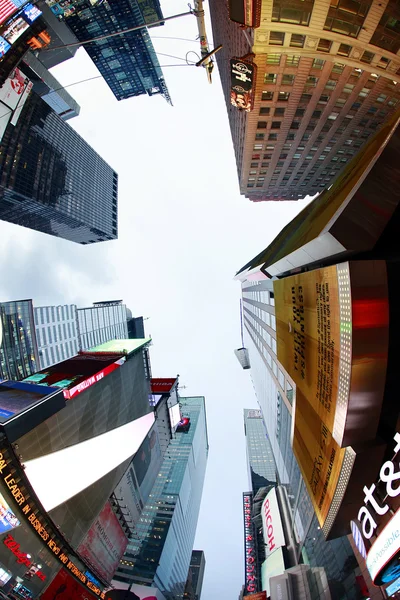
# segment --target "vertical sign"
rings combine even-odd
[[[256,551],[254,531],[251,514],[252,510],[252,500],[253,496],[251,492],[243,494],[244,525],[245,545],[245,591],[251,593],[257,591],[257,574]]]

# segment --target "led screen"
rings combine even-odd
[[[181,415],[180,406],[179,404],[175,404],[175,405],[169,408],[169,413],[171,424],[172,431],[173,430],[175,430],[181,420]]]

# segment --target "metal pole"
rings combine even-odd
[[[107,34],[86,40],[61,45],[46,49],[47,51],[52,50],[56,50],[69,47],[77,46],[81,46],[90,43],[110,38],[150,27],[164,23],[166,21],[186,16],[194,14],[192,10],[187,12],[178,14],[167,17],[153,22],[135,26],[118,32]]]

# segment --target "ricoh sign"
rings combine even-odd
[[[364,504],[358,511],[357,520],[352,521],[351,525],[354,542],[360,553],[366,560],[366,564],[372,580],[375,585],[380,586],[391,582],[400,576],[400,509],[397,510],[392,518],[378,534],[371,546],[371,538],[377,534],[380,519],[391,510],[388,501],[400,495],[400,471],[395,468],[400,465],[388,460],[381,467],[379,477],[380,481],[385,487],[384,493],[385,501],[381,501],[378,496],[374,482],[368,487],[364,485]],[[394,437],[394,452],[396,456],[400,450],[400,433],[396,433]]]
[[[263,503],[261,512],[263,527],[263,534],[265,545],[265,553],[267,557],[280,547],[285,546],[285,539],[275,487],[267,495]]]

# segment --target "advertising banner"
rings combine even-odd
[[[84,540],[78,549],[79,554],[95,566],[97,570],[107,581],[111,581],[120,559],[126,548],[128,541],[116,516],[111,507],[108,501],[90,529]]]
[[[261,574],[262,586],[263,590],[266,590],[266,594],[269,598],[270,594],[270,578],[283,574],[285,570],[285,566],[282,548],[278,548],[262,563],[261,568]]]
[[[13,110],[16,108],[20,101],[24,91],[30,81],[25,76],[17,67],[12,72],[3,85],[0,89],[0,102],[4,103],[8,107]]]
[[[6,421],[43,400],[47,396],[59,392],[57,388],[26,384],[22,382],[15,382],[7,381],[0,383],[0,423],[5,423]]]
[[[114,354],[129,355],[151,342],[151,338],[139,338],[137,339],[118,339],[109,341],[84,351],[80,354],[86,355],[91,354],[99,354],[103,353]]]
[[[64,569],[61,569],[47,588],[44,593],[40,595],[41,600],[96,600],[96,596],[92,595],[85,586],[82,585]]]
[[[9,17],[16,11],[18,7],[10,0],[0,0],[0,25],[4,23],[8,17]]]
[[[261,0],[229,0],[229,14],[230,20],[252,28],[256,28],[260,26],[261,8]]]
[[[263,502],[261,512],[263,528],[263,534],[265,545],[265,553],[267,557],[277,548],[285,546],[285,539],[276,492],[274,487],[267,495]]]
[[[400,508],[395,514],[389,522],[382,530],[370,549],[367,556],[366,564],[372,580],[374,584],[380,586],[391,582],[400,577],[400,566],[399,562],[400,554]]]
[[[156,588],[144,586],[137,584],[127,584],[117,581],[112,581],[116,588],[105,593],[105,600],[165,600],[165,596]]]
[[[20,525],[20,523],[15,515],[4,498],[2,494],[0,494],[0,535]]]
[[[248,112],[252,110],[254,101],[253,90],[256,81],[257,67],[254,63],[241,60],[241,59],[234,58],[230,60],[231,86],[231,93],[230,91],[231,104],[237,108]]]
[[[389,313],[386,266],[384,261],[353,261],[339,264],[288,277],[274,282],[277,329],[277,355],[279,361],[296,383],[297,391],[301,392],[340,447],[344,447],[375,438],[383,397],[386,373],[389,333]]]
[[[154,394],[169,394],[174,385],[178,378],[151,378],[151,392]]]

